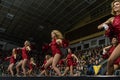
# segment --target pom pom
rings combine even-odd
[[[69,41],[64,39],[62,42],[64,48],[68,47],[69,45]]]
[[[109,29],[109,26],[107,24],[103,24],[104,29],[107,30]]]

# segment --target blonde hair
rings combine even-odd
[[[33,61],[34,63],[34,58],[32,57],[31,56],[30,61]]]
[[[120,2],[120,0],[114,0],[111,4],[111,9],[112,7],[111,13],[112,15],[116,15],[116,13],[113,9],[113,7],[115,2]]]
[[[26,40],[24,44],[26,46],[30,46],[30,44],[31,46],[30,41]]]
[[[62,34],[59,30],[52,30],[52,34],[53,32],[55,34],[57,39],[63,39],[64,38]]]
[[[16,49],[13,49],[12,51],[12,55],[18,54],[17,53]]]

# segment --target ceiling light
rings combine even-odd
[[[7,13],[6,17],[10,19],[13,19],[14,15],[10,13]]]

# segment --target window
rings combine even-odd
[[[97,44],[97,40],[92,40],[91,42],[91,46],[93,46]]]
[[[105,43],[105,39],[101,39],[103,40],[99,40],[99,45],[104,45]]]
[[[81,50],[81,46],[79,46],[78,45],[77,50]]]
[[[89,44],[84,44],[84,48],[89,48]]]

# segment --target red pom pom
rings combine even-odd
[[[65,48],[69,46],[69,41],[64,39],[65,40],[62,40],[63,47]]]
[[[46,44],[42,46],[42,51],[45,52],[49,50],[49,46],[50,45]]]

